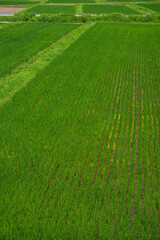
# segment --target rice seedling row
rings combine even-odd
[[[95,0],[48,0],[47,3],[95,3]]]
[[[159,80],[160,73],[159,56],[159,25],[135,24],[101,23],[93,26],[86,31],[59,56],[41,71],[37,75],[28,85],[14,96],[12,100],[0,108],[0,133],[2,137],[0,151],[3,193],[1,197],[2,213],[2,227],[1,236],[10,239],[47,239],[51,237],[57,239],[72,239],[76,238],[83,239],[138,239],[152,239],[160,237],[160,214],[159,210],[160,202],[160,190],[159,186],[160,168],[159,162],[160,146],[159,117]]]
[[[151,3],[146,3],[148,4],[140,3],[142,4],[138,4],[141,6],[152,10],[159,13],[160,11],[160,3],[156,3],[158,4],[154,3],[153,4]]]
[[[0,77],[1,77],[7,74],[10,74],[12,70],[22,63],[25,62],[37,53],[47,47],[52,43],[68,33],[70,31],[77,27],[70,24],[66,25],[55,23],[48,24],[44,23],[21,23],[19,24],[14,24],[0,30],[0,45],[1,43],[0,54],[1,55],[0,62],[1,67],[0,70]],[[16,48],[18,44],[18,49]]]
[[[83,12],[86,13],[91,13],[102,14],[107,13],[105,14],[114,13],[121,13],[129,15],[130,14],[139,14],[138,12],[126,6],[114,5],[83,5]]]
[[[53,5],[55,6],[51,5],[38,5],[40,6],[36,6],[27,10],[28,14],[30,12],[38,14],[46,13],[47,14],[51,14],[66,13],[75,13],[75,6],[69,6]]]

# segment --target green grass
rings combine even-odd
[[[56,23],[46,24],[48,23],[25,23],[23,24],[17,24],[11,25],[6,28],[0,29],[0,66],[0,77],[11,72],[11,70],[18,66],[22,62],[27,61],[30,57],[43,49],[47,47],[53,42],[57,40],[64,35],[75,28],[77,26],[70,24],[65,25]]]
[[[75,7],[73,6],[60,6],[54,5],[56,6],[49,5],[51,6],[45,5],[39,5],[41,6],[37,6],[33,8],[31,8],[26,12],[33,12],[39,14],[45,13],[50,14],[66,13],[75,13]]]
[[[0,109],[0,129],[1,143],[0,147],[1,195],[0,201],[1,211],[1,239],[17,240],[50,239],[160,239],[160,214],[159,210],[160,202],[160,165],[159,158],[160,154],[159,141],[160,133],[159,100],[160,58],[160,25],[142,24],[110,24],[104,23],[95,25],[86,32],[47,67],[31,82]]]
[[[124,6],[108,5],[84,5],[83,8],[83,12],[86,13],[94,13],[99,14],[104,13],[108,14],[106,13],[113,13],[115,12],[127,14],[127,15],[132,14],[139,14],[139,13],[128,7]]]
[[[160,12],[160,3],[158,4],[138,4],[141,6],[152,10],[156,12]]]

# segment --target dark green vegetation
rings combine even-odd
[[[1,212],[1,239],[31,240],[36,239],[151,239],[160,239],[160,119],[159,112],[160,94],[159,90],[160,84],[160,25],[112,23],[101,23],[94,26],[87,31],[62,54],[58,57],[47,67],[9,102],[0,109],[0,129],[1,143],[0,147],[1,171],[1,196],[0,200]]]
[[[10,73],[12,69],[19,65],[20,63],[25,61],[29,59],[33,55],[50,45],[53,42],[57,40],[65,34],[77,27],[78,26],[67,24],[69,25],[56,24],[52,23],[48,24],[44,23],[26,23],[24,24],[17,24],[11,25],[6,28],[0,29],[0,76]]]
[[[65,6],[53,5],[55,6],[51,5],[39,5],[41,6],[37,6],[33,8],[31,8],[26,12],[32,12],[38,14],[46,13],[49,14],[67,13],[75,13],[75,7],[73,6]]]
[[[150,15],[142,15],[134,14],[126,15],[119,13],[114,13],[99,15],[97,14],[96,16],[92,14],[82,14],[81,16],[77,16],[74,14],[68,14],[70,13],[64,14],[42,14],[39,16],[35,16],[35,14],[33,13],[22,13],[20,14],[16,14],[12,17],[0,17],[0,21],[8,21],[15,22],[19,21],[28,22],[56,22],[75,23],[95,22],[110,22],[108,21],[115,22],[151,22],[155,23],[160,22],[160,15],[157,13]]]
[[[152,10],[156,12],[160,12],[160,3],[158,4],[151,4],[147,3],[149,4],[140,4],[141,6]]]
[[[94,13],[98,14],[105,13],[114,13],[114,12],[126,14],[128,15],[129,14],[139,14],[139,13],[130,8],[126,6],[121,6],[117,5],[119,6],[113,5],[84,5],[83,8],[83,12],[86,13]]]

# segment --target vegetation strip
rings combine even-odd
[[[77,5],[75,6],[76,10],[76,14],[82,14],[83,12],[83,5]]]
[[[5,78],[0,79],[0,107],[7,101],[8,101],[14,96],[17,91],[26,86],[26,84],[34,78],[38,72],[42,70],[45,67],[59,55],[61,54],[75,41],[86,31],[92,26],[95,24],[93,23],[91,24],[87,23],[72,31],[67,35],[63,37],[55,43],[54,43],[49,47],[40,52],[35,56],[31,58],[28,62],[23,64],[18,67],[9,75],[4,77]]]

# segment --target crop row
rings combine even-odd
[[[0,110],[0,133],[2,139],[0,152],[3,184],[3,189],[1,198],[3,227],[2,234],[10,239],[38,239],[42,238],[69,239],[77,238],[82,239],[138,239],[155,239],[160,237],[160,178],[160,170],[159,157],[160,153],[159,108],[160,104],[159,81],[160,74],[159,55],[159,25],[123,24],[110,24],[102,23],[94,26],[87,31],[62,54],[54,60],[51,64],[38,74],[32,82]]]
[[[80,15],[83,11],[83,13],[91,13],[102,14],[100,13],[107,14],[117,12],[119,12],[125,14],[138,14],[138,12],[126,6],[114,5],[81,5],[81,10]],[[26,11],[30,13],[32,12],[38,14],[47,13],[45,14],[50,14],[67,13],[76,13],[77,5],[76,6],[70,5],[71,6],[59,5],[40,5],[29,9],[29,10]]]
[[[0,77],[7,74],[11,73],[11,71],[23,62],[25,62],[34,55],[43,49],[47,47],[52,43],[60,38],[67,33],[75,28],[75,26],[71,24],[65,25],[59,24],[33,23],[35,24],[29,23],[24,24],[20,24],[8,25],[8,27],[4,26],[0,29],[0,46],[1,44],[0,53]],[[18,45],[18,50],[17,48]]]

